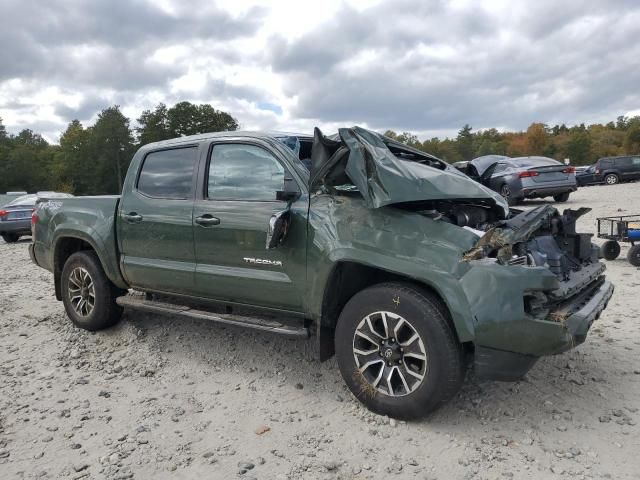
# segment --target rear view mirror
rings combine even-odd
[[[290,212],[288,209],[276,213],[271,216],[269,222],[266,240],[266,248],[271,249],[275,248],[282,244],[287,234],[290,223]]]

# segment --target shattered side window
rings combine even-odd
[[[279,141],[286,145],[286,146],[292,150],[296,158],[299,158],[300,150],[301,146],[298,138],[294,136],[286,136],[282,137],[276,137]]]

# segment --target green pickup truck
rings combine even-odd
[[[513,381],[522,377],[541,356],[561,353],[583,342],[591,325],[606,306],[613,292],[590,234],[575,233],[576,219],[589,209],[559,211],[547,204],[528,211],[510,210],[503,198],[433,156],[355,126],[326,137],[317,128],[312,135],[229,132],[184,137],[143,146],[133,158],[120,196],[80,197],[43,201],[33,214],[32,261],[54,273],[55,292],[75,326],[95,331],[116,324],[125,308],[202,319],[284,335],[313,339],[320,362],[335,355],[343,378],[354,395],[373,411],[399,418],[418,418],[441,406],[457,392],[470,364],[479,378]]]

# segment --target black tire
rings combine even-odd
[[[508,184],[504,183],[500,188],[499,194],[507,201],[508,205],[512,206],[517,204],[517,199],[515,199],[512,193],[511,189]]]
[[[619,179],[618,175],[613,173],[610,173],[605,175],[604,179],[604,183],[608,185],[614,185],[618,183],[619,183]]]
[[[621,248],[618,242],[614,240],[608,240],[603,243],[600,249],[603,257],[607,260],[614,260],[620,255]]]
[[[123,309],[116,304],[115,299],[124,292],[114,286],[105,274],[99,259],[94,251],[81,251],[73,254],[68,258],[63,268],[61,276],[61,290],[63,303],[68,316],[77,327],[92,331],[104,329],[115,325],[121,318]],[[75,288],[71,277],[74,273],[82,270],[86,272],[93,284],[93,308],[84,315],[78,311],[71,298],[70,290]]]
[[[5,233],[1,235],[3,236],[2,237],[6,243],[15,243],[19,240],[20,236],[20,235],[13,233]]]
[[[631,246],[628,252],[627,257],[630,264],[637,267],[640,267],[640,244],[635,245]]]
[[[353,394],[370,410],[376,413],[402,419],[420,418],[435,410],[451,399],[460,388],[464,374],[464,364],[461,346],[449,322],[447,309],[433,293],[399,283],[385,283],[366,288],[352,297],[341,312],[335,334],[336,357],[342,377]],[[419,334],[418,345],[425,350],[424,376],[409,393],[400,385],[404,392],[399,396],[392,396],[375,387],[364,375],[369,371],[361,371],[355,359],[354,344],[357,329],[365,323],[365,318],[380,314],[375,312],[383,312],[406,319],[413,332]],[[373,343],[378,350],[370,355],[375,361],[380,362],[376,376],[385,376],[386,357],[381,346]],[[403,364],[405,374],[412,361],[406,351],[398,362]],[[401,335],[392,334],[398,337],[395,345],[403,345],[408,351],[410,347],[402,344]],[[413,382],[417,382],[413,377],[407,376]]]
[[[555,195],[553,197],[554,201],[560,203],[562,203],[567,202],[570,196],[570,192],[566,192],[561,194]]]

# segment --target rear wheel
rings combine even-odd
[[[568,201],[568,200],[570,196],[570,192],[566,192],[561,194],[555,195],[553,197],[554,201],[561,203]]]
[[[1,235],[3,236],[2,237],[6,243],[15,243],[19,240],[20,236],[18,234],[12,233],[5,233]]]
[[[619,183],[619,179],[618,175],[611,173],[609,174],[607,174],[604,178],[604,182],[609,185],[613,185]]]
[[[601,252],[603,256],[606,260],[614,260],[620,255],[621,248],[618,242],[614,240],[607,240],[601,247]]]
[[[61,282],[62,298],[67,314],[75,325],[86,330],[95,331],[110,327],[120,320],[123,309],[116,304],[115,300],[122,292],[113,285],[107,277],[96,254],[91,251],[82,251],[73,254],[67,260],[62,271]]]
[[[640,244],[639,244],[631,246],[628,252],[627,257],[630,264],[634,266],[640,267]]]
[[[352,393],[368,408],[376,413],[406,419],[422,417],[444,404],[459,390],[463,377],[463,361],[461,347],[447,318],[448,313],[438,298],[432,294],[411,286],[395,283],[386,283],[367,288],[350,299],[340,315],[335,335],[336,355],[341,374]]]

